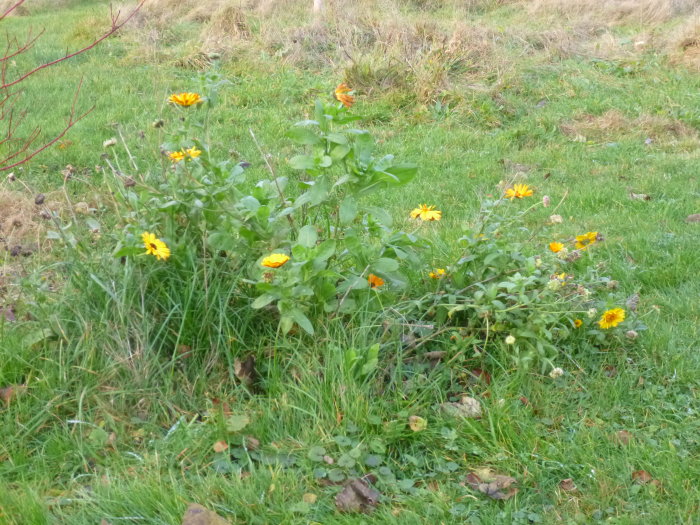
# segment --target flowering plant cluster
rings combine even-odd
[[[349,126],[360,118],[350,112],[355,104],[355,93],[344,83],[335,88],[333,101],[316,101],[312,118],[296,123],[286,135],[301,151],[275,170],[266,158],[259,167],[217,159],[206,140],[206,115],[215,105],[218,89],[226,83],[216,73],[203,75],[201,92],[186,92],[170,95],[171,110],[181,117],[163,145],[163,171],[138,181],[129,179],[115,192],[123,205],[124,228],[114,254],[128,265],[148,271],[146,302],[150,300],[156,318],[167,319],[189,300],[176,294],[182,283],[200,280],[207,289],[229,289],[225,305],[217,302],[217,309],[238,308],[250,315],[255,330],[267,325],[282,333],[315,334],[332,318],[352,319],[358,310],[383,319],[382,325],[398,314],[402,322],[430,328],[421,336],[438,341],[446,329],[452,330],[451,340],[479,355],[510,358],[523,370],[536,363],[545,371],[554,369],[564,341],[582,334],[604,343],[617,336],[618,330],[637,327],[624,309],[600,292],[610,292],[604,281],[585,269],[584,253],[604,239],[598,232],[589,232],[568,240],[553,241],[543,250],[534,249],[526,217],[540,202],[522,211],[521,203],[529,204],[536,190],[523,183],[505,189],[499,199],[485,202],[477,219],[465,229],[458,246],[460,254],[437,254],[444,212],[432,203],[417,203],[402,219],[413,231],[402,231],[385,209],[366,204],[366,196],[409,183],[418,171],[416,166],[379,153],[371,133]],[[184,336],[176,330],[161,329],[158,334],[176,334],[175,342]],[[189,309],[181,314],[197,316]]]

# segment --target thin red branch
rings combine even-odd
[[[0,62],[4,62],[30,49],[43,34],[46,31],[43,28],[36,37],[32,38],[31,28],[28,37],[27,35],[27,40],[23,46],[17,48],[12,54],[8,54],[11,47],[11,41],[8,36],[8,44],[7,49],[4,56],[0,57]]]
[[[19,1],[14,4],[14,5],[10,7],[0,16],[0,20],[4,19],[6,17],[13,11],[25,2],[27,0],[19,0]]]
[[[112,13],[111,18],[112,25],[109,30],[89,45],[72,53],[69,53],[57,59],[41,65],[27,72],[13,81],[8,83],[3,82],[0,89],[7,89],[21,82],[30,76],[44,69],[69,59],[86,52],[93,48],[106,39],[114,34],[130,20],[134,17],[144,4],[146,0],[140,0],[136,7],[126,16],[124,20],[119,21],[119,11],[115,17]],[[21,3],[25,0],[21,0]]]

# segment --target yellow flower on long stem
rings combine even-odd
[[[506,190],[505,197],[511,200],[515,198],[521,199],[525,197],[532,196],[534,192],[527,185],[523,184],[515,184],[513,187]]]
[[[425,204],[421,204],[418,208],[413,209],[410,213],[410,217],[413,219],[419,218],[424,221],[437,221],[441,220],[442,212],[438,210],[435,210],[435,206],[429,206]]]
[[[549,244],[549,248],[553,253],[557,253],[561,251],[564,247],[563,243],[557,242],[552,242]]]
[[[176,163],[181,161],[185,159],[186,157],[186,153],[182,151],[173,151],[175,152],[170,152],[169,151],[168,156],[172,161]]]
[[[201,103],[203,100],[201,96],[197,93],[187,92],[183,92],[178,94],[172,94],[168,99],[169,102],[178,105],[182,107],[189,107]]]
[[[585,250],[591,245],[595,243],[598,239],[598,232],[586,232],[588,233],[576,236],[576,241],[575,248],[581,250]]]
[[[353,90],[343,82],[336,87],[335,92],[335,98],[343,104],[346,108],[350,108],[354,104],[355,98],[349,93]]]
[[[185,150],[187,155],[191,158],[196,158],[200,156],[202,152],[202,151],[193,146],[194,147],[189,148]]]
[[[374,274],[369,273],[368,278],[368,282],[371,288],[377,288],[382,286],[386,283],[385,282],[382,278]]]
[[[429,277],[433,279],[442,279],[446,274],[446,270],[442,268],[438,268],[434,270],[436,271],[432,271],[429,273]]]
[[[580,319],[576,319],[575,318],[574,323],[575,328],[579,328],[583,325],[583,321]]]
[[[601,318],[598,322],[600,328],[605,329],[613,328],[615,327],[624,321],[626,315],[624,309],[620,308],[613,308],[615,309],[608,310],[604,312]]]
[[[261,263],[262,266],[270,268],[278,268],[282,266],[287,263],[290,259],[289,255],[278,253],[274,253],[269,256],[264,258]]]
[[[159,239],[153,233],[145,232],[142,235],[142,240],[146,250],[146,254],[153,255],[159,260],[167,260],[171,254],[170,250],[164,242]]]

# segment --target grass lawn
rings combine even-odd
[[[112,203],[109,163],[126,174],[160,176],[171,163],[159,150],[179,114],[166,104],[170,93],[196,90],[201,25],[194,17],[160,27],[156,44],[148,44],[150,10],[130,29],[75,60],[32,76],[17,104],[28,110],[25,132],[40,124],[46,137],[60,131],[81,78],[80,108],[95,109],[56,145],[0,182],[0,219],[6,221],[11,206],[34,226],[23,240],[33,253],[24,257],[1,251],[0,309],[16,308],[16,315],[0,315],[0,389],[0,446],[0,524],[180,523],[189,502],[200,503],[234,523],[660,523],[697,523],[700,503],[700,289],[699,224],[685,219],[700,212],[700,76],[663,46],[634,46],[646,26],[635,18],[612,26],[600,21],[610,49],[592,46],[603,32],[587,32],[589,48],[578,47],[582,25],[569,20],[532,19],[517,2],[477,2],[461,23],[480,34],[474,57],[464,49],[451,59],[437,53],[411,63],[424,49],[395,60],[367,51],[352,62],[334,47],[333,35],[304,20],[305,34],[275,33],[294,24],[276,11],[266,16],[240,7],[252,37],[221,55],[220,71],[228,81],[209,120],[208,145],[222,159],[249,162],[253,178],[267,178],[266,160],[279,173],[293,176],[287,161],[300,150],[285,134],[295,122],[312,117],[314,99],[329,97],[341,80],[356,88],[358,125],[376,136],[379,151],[419,164],[418,176],[406,186],[365,197],[363,204],[383,207],[403,228],[410,228],[409,211],[424,201],[443,211],[433,251],[436,264],[459,257],[455,244],[487,194],[499,196],[499,181],[522,181],[553,203],[528,217],[534,251],[546,251],[549,242],[594,230],[606,237],[585,255],[585,264],[618,283],[621,296],[639,295],[637,314],[647,327],[637,339],[609,348],[586,344],[561,349],[557,363],[566,373],[555,380],[535,367],[522,375],[509,361],[489,369],[490,381],[472,379],[469,360],[419,367],[410,347],[396,337],[382,339],[374,319],[358,311],[352,324],[330,316],[316,338],[275,333],[245,341],[236,336],[240,324],[256,323],[246,312],[226,313],[226,306],[196,313],[201,325],[220,327],[222,347],[186,349],[187,357],[156,352],[149,338],[162,320],[138,319],[149,332],[127,334],[114,324],[120,315],[131,324],[140,314],[138,298],[112,302],[107,294],[79,295],[64,282],[72,264],[61,243],[45,241],[46,231],[58,228],[37,217],[33,197],[40,192],[74,236],[89,237],[94,228],[93,284],[100,279],[100,264],[113,250],[124,219]],[[104,2],[69,2],[55,10],[42,5],[1,23],[14,35],[45,26],[46,36],[10,66],[10,72],[49,60],[92,39],[106,19]],[[334,502],[345,477],[374,471],[384,497],[371,514],[339,513]],[[517,479],[518,494],[500,502],[468,486],[466,474],[483,466]],[[399,15],[426,32],[452,22],[456,12],[415,1]],[[435,408],[463,393],[478,399],[483,412],[480,419],[454,419]],[[381,342],[377,374],[365,376],[347,364],[347,349],[365,350]],[[255,354],[259,379],[254,389],[244,385],[233,361]],[[192,301],[182,305],[183,312],[202,308],[195,279],[181,287]],[[671,16],[654,24],[653,35],[671,33],[685,19]],[[428,427],[416,433],[405,424],[410,416],[424,417]],[[448,351],[437,338],[421,350]],[[563,216],[559,226],[544,226],[553,212]],[[114,150],[102,147],[113,136],[119,140]],[[431,60],[440,62],[441,78],[436,79]],[[227,452],[212,448],[226,440]]]

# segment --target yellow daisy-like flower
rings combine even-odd
[[[368,282],[371,288],[377,288],[382,286],[386,283],[385,282],[382,278],[374,274],[369,273],[368,278]]]
[[[513,187],[506,190],[505,197],[511,200],[515,198],[521,199],[525,197],[532,196],[534,192],[527,185],[523,184],[515,184]]]
[[[574,323],[575,328],[579,328],[583,325],[583,321],[580,319],[576,319],[575,318]]]
[[[189,148],[185,150],[187,155],[191,158],[196,158],[200,156],[202,152],[202,151],[193,146],[194,147]]]
[[[175,152],[170,152],[169,151],[168,156],[172,161],[176,163],[181,161],[185,159],[186,157],[186,153],[182,151],[173,151]]]
[[[154,255],[159,260],[167,260],[171,254],[170,250],[164,242],[159,239],[153,233],[145,232],[142,235],[142,240],[146,249],[146,254]]]
[[[282,266],[287,263],[290,259],[289,255],[278,253],[274,253],[269,256],[264,258],[261,263],[262,266],[270,268],[278,268]]]
[[[438,268],[434,270],[436,271],[432,271],[429,273],[429,277],[433,279],[442,279],[446,274],[446,270],[442,268]]]
[[[621,308],[613,308],[615,309],[608,310],[604,312],[601,318],[598,322],[600,328],[605,329],[613,328],[623,322],[625,318],[625,310]]]
[[[588,233],[576,236],[576,241],[575,248],[581,250],[586,250],[588,247],[596,242],[598,237],[598,232],[586,232]]]
[[[189,107],[198,104],[202,102],[202,97],[198,93],[186,92],[176,94],[172,94],[168,99],[169,102],[183,107]]]
[[[410,217],[413,219],[419,218],[424,221],[437,221],[441,220],[442,212],[438,210],[435,210],[435,206],[429,206],[425,204],[421,204],[418,208],[413,209],[410,213]]]
[[[349,93],[353,90],[343,82],[336,87],[335,92],[335,98],[343,104],[346,108],[350,108],[354,104],[355,98]]]
[[[552,242],[549,244],[549,248],[553,253],[557,253],[561,251],[564,247],[563,243],[557,242]]]

